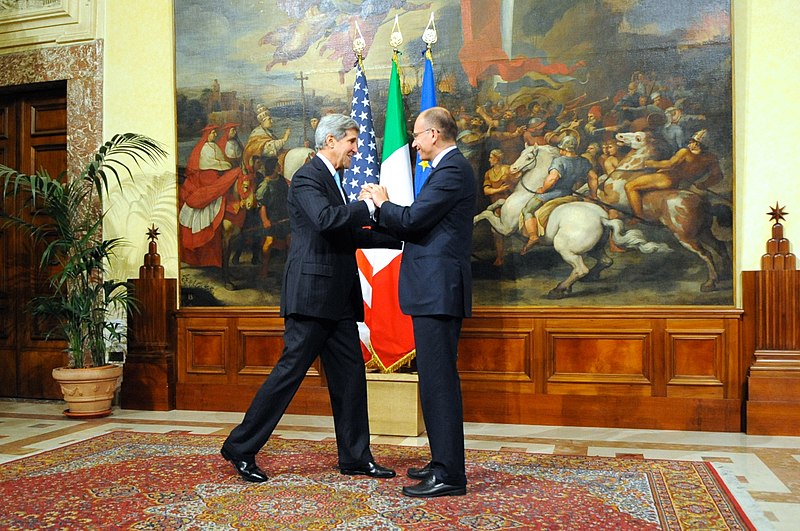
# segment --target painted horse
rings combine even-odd
[[[716,291],[720,272],[730,274],[731,260],[725,243],[715,237],[711,229],[717,210],[713,209],[706,198],[689,190],[673,189],[647,191],[643,196],[643,220],[663,226],[671,232],[680,244],[700,258],[707,267],[707,279],[700,287],[700,292]],[[631,148],[619,165],[604,181],[598,192],[599,199],[610,208],[629,213],[630,207],[624,188],[625,184],[634,178],[657,170],[644,168],[645,161],[665,158],[655,139],[646,131],[625,133],[617,133],[616,138]],[[718,256],[719,270],[715,263],[714,252]]]
[[[668,246],[647,241],[640,230],[624,231],[622,221],[609,218],[608,213],[600,206],[591,202],[575,201],[556,206],[550,215],[540,241],[545,244],[552,245],[566,263],[572,267],[571,273],[547,294],[549,299],[561,299],[571,292],[573,284],[580,279],[597,280],[601,271],[611,266],[613,262],[605,252],[607,236],[611,232],[616,243],[626,248],[636,249],[644,253],[665,252],[669,250]],[[488,221],[496,232],[504,236],[509,236],[521,230],[520,219],[523,207],[543,183],[552,161],[560,153],[554,146],[540,146],[534,145],[525,148],[518,159],[511,166],[511,172],[522,174],[511,196],[490,205],[473,219],[474,225],[483,220]],[[587,254],[597,260],[591,269],[587,267],[584,258]]]

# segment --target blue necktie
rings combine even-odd
[[[334,177],[335,182],[339,190],[341,195],[345,202],[347,202],[346,196],[343,187],[341,179],[341,175],[339,172],[335,172]]]

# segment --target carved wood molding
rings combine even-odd
[[[757,350],[754,354],[755,360],[750,370],[752,376],[758,373],[777,371],[787,371],[791,373],[799,373],[795,376],[800,376],[800,351],[778,350]]]

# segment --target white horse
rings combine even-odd
[[[553,246],[565,262],[572,267],[571,273],[547,294],[549,299],[561,299],[571,292],[573,284],[579,279],[596,280],[602,270],[608,268],[613,262],[604,250],[609,230],[613,233],[614,241],[623,247],[637,249],[643,253],[664,252],[670,251],[667,245],[647,241],[640,230],[623,231],[622,221],[609,219],[607,212],[597,204],[579,201],[557,206],[551,213],[540,242]],[[474,217],[474,224],[487,219],[495,231],[504,236],[508,236],[519,230],[521,225],[519,221],[522,209],[538,187],[542,185],[552,160],[558,155],[558,150],[550,146],[533,146],[525,148],[518,159],[511,166],[511,171],[523,173],[513,192],[507,199],[496,202]],[[597,260],[591,270],[585,265],[584,255],[591,256]],[[496,208],[500,209],[499,215],[495,214]]]
[[[504,236],[508,236],[520,230],[520,215],[524,207],[533,195],[535,190],[542,184],[551,163],[555,157],[559,156],[559,150],[553,146],[547,145],[541,146],[534,145],[525,148],[518,158],[510,167],[511,173],[527,173],[520,179],[509,197],[500,200],[488,206],[485,210],[474,217],[474,224],[483,219],[489,221],[495,231]],[[499,216],[495,214],[496,208],[500,208]]]
[[[315,152],[313,149],[305,147],[298,147],[288,150],[284,159],[283,166],[283,175],[286,180],[290,181],[297,170],[314,157]]]

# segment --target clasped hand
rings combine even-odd
[[[369,183],[362,186],[361,190],[358,197],[359,200],[370,199],[372,200],[376,207],[380,208],[381,204],[389,199],[386,187],[375,183]]]

